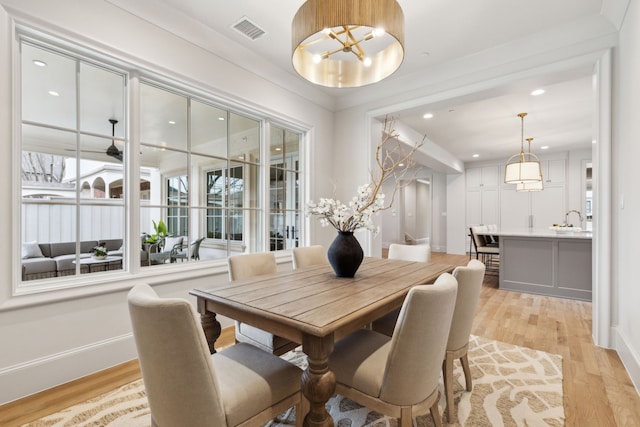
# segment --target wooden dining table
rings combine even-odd
[[[197,308],[201,316],[201,321],[211,352],[215,352],[215,342],[222,331],[215,315],[222,315],[257,327],[302,345],[302,351],[307,355],[308,365],[301,378],[302,390],[311,405],[303,426],[328,427],[335,425],[325,406],[335,391],[336,381],[333,372],[329,370],[328,361],[336,340],[369,324],[374,320],[401,306],[410,288],[417,285],[431,283],[442,273],[451,272],[455,266],[449,264],[412,262],[366,257],[354,278],[337,278],[330,266],[317,266],[255,277],[217,285],[207,289],[194,289],[189,293],[197,298]]]

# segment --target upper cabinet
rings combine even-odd
[[[555,159],[553,160],[541,160],[541,164],[543,179],[545,184],[563,184],[566,180],[566,159]]]
[[[476,189],[483,187],[498,187],[501,181],[500,170],[500,166],[496,165],[486,166],[474,168],[468,168],[466,171],[466,182],[467,190]]]

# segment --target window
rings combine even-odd
[[[126,143],[125,132],[126,73],[102,64],[91,62],[24,41],[20,42],[21,56],[21,137],[22,141],[21,206],[21,236],[23,244],[22,281],[122,269],[125,256],[121,248],[124,237],[126,204],[124,198],[110,198],[105,190],[113,181],[126,182],[122,166]],[[98,262],[91,258],[91,250],[102,242],[111,250],[109,261]],[[30,244],[38,246],[38,251],[24,251]],[[116,147],[117,158],[109,153],[110,146]]]
[[[129,71],[29,38],[21,39],[21,139],[22,161],[21,233],[23,245],[22,282],[33,287],[43,280],[54,280],[62,276],[157,268],[161,265],[225,258],[236,253],[289,249],[298,245],[300,237],[299,176],[299,150],[302,133],[281,125],[274,126],[268,117],[219,105],[212,96],[179,84],[172,85],[143,77],[136,80],[135,88],[140,106],[128,110]],[[91,250],[98,245],[106,246],[109,254],[107,261],[92,259]],[[130,141],[126,132],[128,122],[136,123],[140,141]],[[133,189],[139,193],[138,206],[128,206],[127,193]],[[126,179],[133,174],[125,167],[130,164],[139,164],[138,182]],[[139,223],[128,226],[128,215],[134,208],[139,210]]]
[[[141,161],[143,169],[150,173],[151,182],[166,182],[164,189],[151,186],[149,202],[141,206],[141,228],[150,235],[154,235],[153,222],[161,219],[166,223],[169,237],[182,237],[185,252],[189,249],[187,242],[194,242],[205,236],[199,247],[199,259],[226,258],[229,254],[261,250],[263,241],[259,219],[260,160],[261,128],[260,121],[211,105],[190,95],[156,85],[152,81],[141,84]],[[152,255],[150,265],[172,263],[174,257],[170,254],[164,256]],[[167,252],[172,248],[160,247],[160,252]],[[179,258],[192,260],[191,255]]]
[[[271,129],[270,147],[271,155],[271,164],[269,174],[270,204],[269,212],[270,222],[270,250],[290,249],[299,246],[300,232],[299,179],[299,151],[301,135],[274,125]]]
[[[242,177],[243,171],[243,166],[236,166],[229,170],[223,169],[207,172],[207,186],[206,190],[207,206],[207,237],[220,240],[227,239],[231,241],[242,242],[243,238],[242,227],[242,215],[234,214],[236,211],[227,209],[233,207],[242,207],[243,193],[243,181]],[[230,225],[225,221],[225,211],[233,212],[229,215]]]

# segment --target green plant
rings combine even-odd
[[[108,254],[107,249],[103,246],[97,246],[93,248],[92,249],[92,254],[95,256],[100,257],[107,256]]]
[[[154,234],[148,236],[145,242],[148,243],[153,244],[157,243],[169,235],[167,232],[167,226],[161,218],[158,222],[152,221],[154,230]]]

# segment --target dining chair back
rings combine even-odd
[[[499,269],[500,250],[498,241],[493,242],[490,237],[484,235],[490,232],[488,227],[483,225],[484,226],[474,226],[470,227],[470,233],[476,254],[476,258],[482,261],[486,265],[487,270],[497,274]]]
[[[438,408],[438,383],[453,313],[457,290],[457,281],[450,273],[444,273],[431,285],[414,286],[409,292],[400,311],[396,328],[391,338],[368,329],[361,329],[337,342],[329,361],[330,368],[335,374],[337,383],[336,392],[365,406],[376,409],[386,415],[399,418],[401,427],[412,426],[412,417],[430,412],[436,426],[441,426],[441,417]]]
[[[235,255],[228,257],[229,277],[232,282],[252,277],[276,273],[277,267],[275,256],[273,252],[266,252],[264,253],[256,253]],[[236,342],[244,342],[276,355],[281,355],[297,347],[300,343],[295,343],[286,339],[246,323],[235,321],[235,336]]]
[[[288,362],[246,344],[238,344],[211,355],[202,329],[197,319],[195,311],[187,300],[176,298],[160,298],[151,287],[145,284],[140,284],[133,287],[128,295],[128,305],[145,389],[154,426],[262,426],[280,412],[295,405],[297,410],[304,411],[300,385],[301,370]]]
[[[257,253],[234,255],[228,257],[229,277],[231,281],[235,281],[257,276],[276,273],[277,267],[275,256],[273,252],[266,252],[262,253]]]
[[[311,245],[313,246],[301,247],[297,247],[292,250],[292,264],[294,269],[301,268],[317,265],[329,265],[326,249],[321,245]]]
[[[464,374],[467,392],[472,390],[472,379],[467,355],[470,335],[475,314],[478,304],[485,273],[485,264],[472,258],[466,266],[458,266],[452,273],[458,282],[458,290],[452,322],[447,344],[444,362],[442,367],[443,372],[446,400],[447,405],[446,410],[449,422],[453,423],[455,419],[455,412],[453,396],[453,364],[455,359],[460,359]]]
[[[392,259],[417,262],[429,262],[431,255],[431,250],[429,244],[417,245],[394,244],[390,244],[387,259]],[[383,334],[390,336],[392,335],[400,310],[401,309],[397,309],[388,313],[384,316],[373,321],[371,325],[372,329]]]
[[[388,259],[395,259],[418,262],[429,262],[431,255],[431,250],[430,245],[426,244],[416,245],[409,245],[393,243],[389,245],[388,256],[387,254]]]

